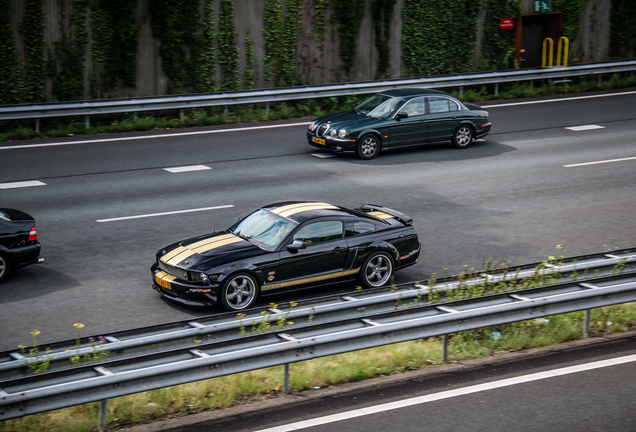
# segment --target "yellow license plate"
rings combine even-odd
[[[170,282],[160,278],[159,276],[155,275],[156,282],[162,287],[167,289],[171,290],[171,287]]]
[[[312,141],[316,143],[321,145],[325,145],[325,140],[320,138],[312,137]]]

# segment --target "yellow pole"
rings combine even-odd
[[[563,66],[567,68],[568,61],[569,43],[569,39],[563,36],[559,38],[557,49],[557,65],[558,67],[561,63],[561,52],[562,41],[563,43]]]
[[[549,54],[548,67],[552,69],[553,63],[553,47],[554,43],[552,38],[546,37],[543,42],[542,59],[542,67],[546,67],[546,44],[549,43]]]

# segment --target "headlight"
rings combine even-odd
[[[191,281],[195,283],[199,283],[208,284],[213,281],[215,281],[218,279],[218,275],[214,274],[215,275],[207,275],[206,273],[202,272],[190,272]]]
[[[309,130],[313,132],[314,131],[317,129],[317,125],[316,121],[312,121],[309,126]]]
[[[345,138],[347,134],[347,133],[346,129],[340,129],[338,132],[338,137],[341,138]]]
[[[335,129],[333,129],[330,131],[330,135],[333,137],[335,137],[337,132]]]

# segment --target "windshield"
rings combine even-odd
[[[355,108],[356,111],[360,113],[365,114],[371,117],[382,118],[387,118],[404,102],[401,99],[380,94],[377,94],[364,101]]]
[[[254,212],[231,227],[230,231],[237,236],[248,239],[266,246],[269,249],[278,246],[293,229],[296,225],[295,223],[272,213],[261,209]]]

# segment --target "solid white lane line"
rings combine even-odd
[[[208,170],[213,169],[205,165],[193,165],[189,166],[176,167],[168,168],[164,168],[164,170],[173,173],[189,172],[194,171]]]
[[[334,154],[327,154],[317,153],[313,153],[312,156],[319,158],[331,158],[337,156]]]
[[[175,133],[156,135],[149,135],[130,137],[112,138],[106,139],[86,140],[63,142],[19,145],[13,146],[0,146],[0,150],[8,150],[29,148],[48,147],[82,144],[103,143],[123,141],[127,141],[147,139],[168,138],[187,136],[211,134],[231,132],[237,132],[285,127],[304,125],[310,124],[308,122],[274,125],[257,126],[238,128],[200,131]]]
[[[581,126],[565,127],[565,129],[573,131],[583,131],[599,129],[604,129],[605,127],[604,126],[596,125],[583,125]]]
[[[43,186],[47,184],[45,183],[40,181],[34,180],[32,181],[22,181],[18,182],[0,183],[0,189],[5,189],[22,188],[26,187]]]
[[[233,208],[233,205],[221,205],[223,206],[218,206],[202,208],[165,212],[150,214],[138,215],[122,217],[105,219],[95,220],[99,223],[118,221],[136,219],[154,217],[187,213],[206,211],[213,210],[228,208]]]
[[[636,160],[636,157],[627,157],[629,158],[624,158],[608,160],[595,161],[582,163],[563,165],[563,167],[575,167],[591,165],[603,164],[610,163],[626,161],[632,160]]]
[[[633,362],[636,361],[636,354],[605,360],[579,365],[567,367],[500,380],[436,393],[373,406],[317,418],[260,430],[255,432],[290,432],[335,422],[412,406],[441,400],[505,387],[564,375]]]
[[[543,100],[532,101],[516,102],[493,105],[483,105],[482,108],[494,108],[515,106],[528,105],[547,103],[568,101],[589,99],[598,98],[617,96],[625,95],[636,94],[636,91],[628,91],[630,92],[619,93],[615,93],[595,95],[579,96],[555,99]]]

